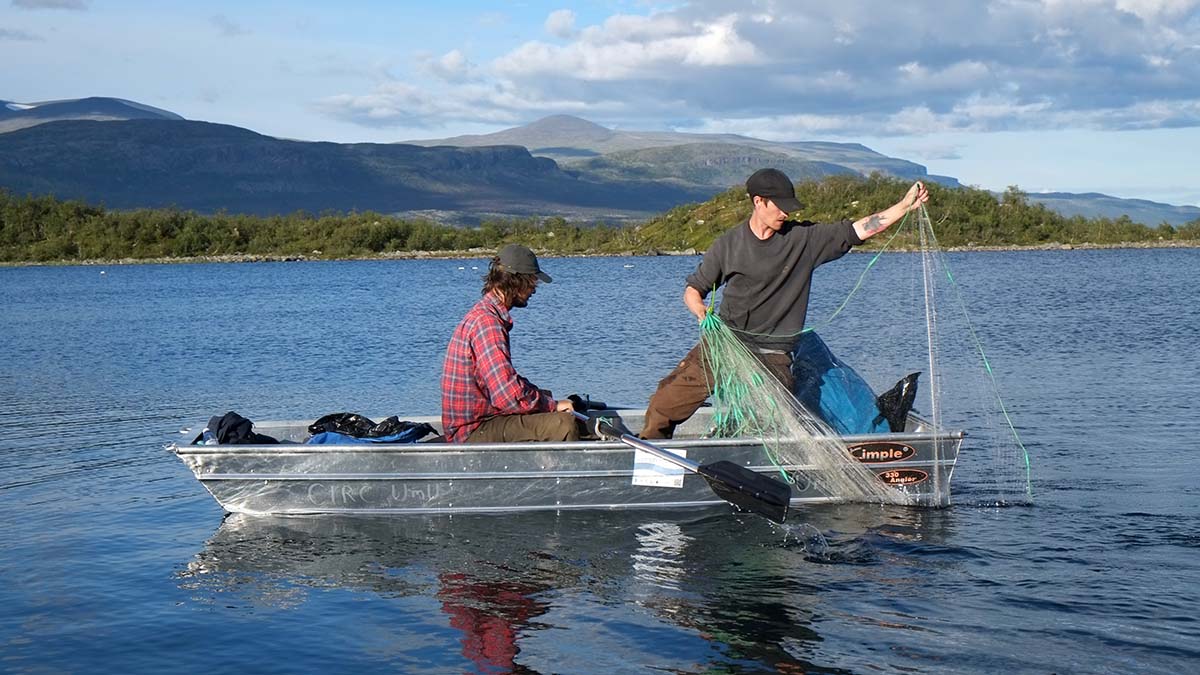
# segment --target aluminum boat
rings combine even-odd
[[[682,472],[666,481],[674,486],[638,484],[635,475],[646,474],[634,449],[616,440],[474,444],[423,442],[402,444],[306,445],[310,421],[261,421],[253,430],[280,440],[280,445],[207,445],[196,442],[168,445],[227,512],[282,515],[507,512],[546,510],[670,508],[697,507],[724,503],[697,474]],[[910,503],[941,508],[950,504],[950,482],[964,432],[939,432],[911,414],[905,432],[841,437],[851,456],[869,467],[883,483],[906,494]],[[653,444],[700,464],[724,459],[761,474],[781,478],[780,468],[772,464],[759,438],[711,438],[711,409],[703,408],[668,439]],[[790,504],[846,501],[837,495],[822,493],[813,467],[786,466],[800,477],[791,486]],[[624,409],[588,412],[630,429],[640,428],[645,411]],[[440,426],[436,417],[414,417],[410,420]]]

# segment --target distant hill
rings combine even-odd
[[[182,120],[181,115],[124,99],[101,97],[86,98],[32,103],[20,103],[0,100],[0,134],[53,121],[71,120],[116,121],[138,119],[161,119]]]
[[[636,149],[644,145],[625,142],[617,132],[584,119],[567,115],[553,115],[522,126],[482,135],[464,135],[438,140],[416,140],[407,142],[419,145],[448,145],[462,147],[475,147],[491,145],[517,145],[529,148],[551,148],[556,146],[585,151],[593,155],[616,150]]]
[[[120,98],[95,97],[35,103],[0,102],[0,187],[16,194],[48,194],[126,209],[172,205],[208,213],[221,210],[255,214],[363,210],[410,215],[417,213],[448,223],[469,224],[489,216],[557,215],[572,219],[618,221],[644,219],[682,204],[703,201],[741,183],[753,169],[776,165],[798,182],[831,176],[880,174],[905,180],[924,180],[958,188],[956,178],[932,175],[921,164],[883,155],[860,144],[816,141],[774,142],[737,135],[613,130],[574,116],[558,115],[495,133],[390,144],[338,144],[277,139],[233,126],[189,121],[171,112]],[[1137,223],[1178,225],[1200,218],[1200,208],[1085,194],[1029,194],[1029,198],[1065,215],[1117,217],[1125,213]]]
[[[1066,216],[1080,215],[1088,218],[1103,217],[1115,219],[1125,215],[1135,222],[1156,226],[1164,222],[1176,226],[1200,219],[1200,207],[1192,206],[1179,206],[1139,199],[1125,199],[1097,193],[1071,193],[1051,192],[1049,193],[1028,193],[1028,199],[1045,205],[1052,210]]]
[[[743,182],[748,172],[766,165],[751,162],[738,166],[734,157],[755,158],[791,166],[797,175],[788,175],[796,180],[847,172],[867,175],[876,171],[899,178],[934,181],[951,187],[960,185],[954,178],[929,174],[924,166],[905,160],[885,156],[860,144],[804,141],[781,143],[732,134],[700,134],[696,133],[612,130],[584,119],[567,115],[553,115],[529,124],[489,134],[409,141],[418,145],[472,147],[496,144],[514,144],[529,148],[533,154],[554,159],[566,168],[586,173],[596,171],[609,175],[671,178],[693,186],[719,191]],[[713,170],[713,158],[702,153],[715,153],[728,170]]]
[[[817,180],[826,176],[840,174],[859,174],[846,166],[828,162],[803,160],[787,154],[760,149],[752,146],[716,143],[694,143],[674,146],[659,146],[636,150],[618,151],[565,164],[573,170],[591,176],[625,180],[650,180],[665,179],[696,188],[723,189],[743,184],[749,174],[762,167],[770,166],[783,170],[793,181]]]
[[[103,204],[116,209],[174,206],[210,213],[221,210],[257,214],[285,213],[296,210],[325,211],[371,210],[387,213],[427,211],[451,221],[462,214],[553,215],[614,219],[649,216],[684,202],[697,201],[712,195],[663,181],[592,180],[563,170],[552,160],[535,157],[518,146],[432,147],[398,144],[337,144],[281,140],[231,126],[192,121],[147,119],[115,122],[56,121],[0,135],[0,186],[16,194],[45,194]]]
[[[796,181],[819,179],[831,175],[853,173],[866,176],[875,172],[908,180],[924,180],[950,187],[962,186],[956,178],[929,174],[925,166],[906,160],[882,155],[861,144],[817,141],[775,142],[732,134],[703,134],[612,130],[584,119],[567,115],[555,115],[521,126],[489,134],[409,141],[414,144],[477,147],[497,143],[521,145],[535,155],[551,158],[567,169],[583,175],[626,180],[666,180],[681,186],[719,191],[741,184],[750,172],[765,165],[780,168]],[[1178,226],[1200,217],[1200,207],[1166,205],[1137,199],[1122,199],[1100,194],[1032,193],[1027,198],[1065,216],[1074,215],[1116,217],[1127,215],[1136,222],[1154,225],[1165,222]]]

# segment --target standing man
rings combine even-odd
[[[749,220],[719,236],[706,253],[696,271],[686,279],[683,303],[701,322],[705,315],[707,294],[725,285],[719,315],[778,380],[792,390],[791,351],[804,326],[813,271],[817,266],[841,257],[854,246],[883,231],[928,200],[928,192],[919,181],[894,206],[851,223],[847,220],[836,223],[789,222],[788,217],[802,210],[789,177],[775,168],[757,170],[745,183],[754,208]],[[649,403],[641,436],[648,439],[671,438],[677,425],[687,420],[712,393],[712,377],[704,358],[702,344],[698,344],[661,383]]]
[[[443,432],[448,442],[579,441],[579,431],[572,415],[573,405],[569,400],[557,401],[547,391],[539,389],[516,372],[511,360],[509,334],[513,324],[509,311],[515,307],[526,307],[539,281],[550,283],[552,278],[542,271],[533,252],[528,247],[513,244],[503,247],[492,261],[484,280],[481,299],[467,313],[455,329],[446,353],[441,383]]]

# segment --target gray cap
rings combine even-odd
[[[511,273],[534,274],[542,281],[546,283],[552,283],[552,278],[540,269],[536,256],[529,248],[518,244],[508,244],[498,252],[499,264],[502,269]]]

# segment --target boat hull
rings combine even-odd
[[[634,450],[616,441],[584,441],[572,443],[445,444],[437,443],[337,445],[176,445],[171,448],[227,512],[284,515],[510,512],[546,510],[680,508],[725,504],[699,475],[683,474],[681,487],[659,487],[634,484]],[[963,433],[935,434],[918,426],[916,433],[842,437],[852,455],[868,466],[882,480],[920,506],[948,506],[950,481]],[[701,464],[725,459],[769,476],[782,477],[756,438],[715,439],[684,436],[655,444],[676,451]],[[792,485],[792,505],[842,501],[837,495],[823,493],[813,467],[784,467],[797,470],[800,479]],[[306,422],[266,422],[255,425],[256,431],[285,440],[303,441]]]

